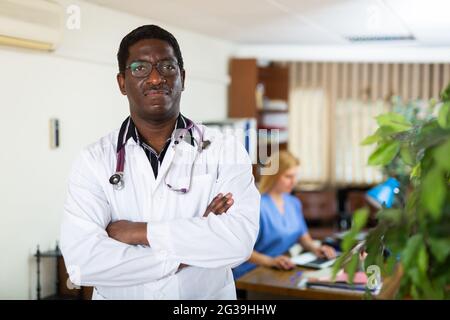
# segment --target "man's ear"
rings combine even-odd
[[[116,77],[118,85],[120,90],[123,95],[126,95],[125,82],[124,74],[122,73],[118,73]]]
[[[185,85],[185,71],[184,69],[182,70],[181,71],[182,87],[182,91],[184,91]]]

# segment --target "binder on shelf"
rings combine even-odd
[[[249,155],[252,163],[256,163],[257,157],[257,123],[255,118],[230,118],[220,121],[213,121],[203,122],[204,125],[211,128],[215,128],[227,135],[232,135],[236,137],[238,141],[242,143]]]
[[[265,99],[264,102],[264,106],[263,104],[264,109],[275,110],[288,110],[288,103],[284,100]]]

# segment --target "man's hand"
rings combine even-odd
[[[232,198],[232,194],[231,193],[227,193],[224,197],[222,193],[219,193],[211,202],[208,206],[203,216],[204,217],[208,217],[209,213],[213,213],[217,215],[219,215],[225,212],[233,205],[234,201]]]
[[[147,237],[147,223],[143,222],[133,222],[125,220],[119,220],[109,224],[106,229],[109,237],[121,242],[132,245],[149,245]]]

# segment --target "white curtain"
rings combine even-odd
[[[302,184],[326,184],[328,179],[329,137],[329,133],[326,92],[322,89],[303,89],[299,88],[291,91],[290,96],[289,125],[289,140],[288,147],[291,152],[300,159],[301,163],[299,174],[299,179]]]
[[[335,120],[336,124],[336,128],[333,141],[331,143],[335,143],[335,182],[339,185],[360,185],[373,184],[381,182],[383,178],[381,171],[375,167],[366,165],[368,158],[375,146],[361,146],[361,141],[366,137],[374,133],[377,127],[374,117],[388,110],[388,106],[384,101],[380,100],[374,102],[349,99],[345,100],[339,99],[336,104]]]

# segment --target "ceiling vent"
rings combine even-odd
[[[362,42],[387,42],[408,41],[414,41],[417,39],[412,35],[380,35],[376,36],[350,36],[345,38],[351,42],[359,43]]]

